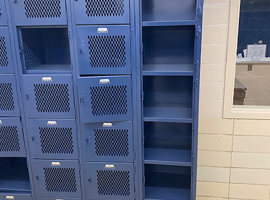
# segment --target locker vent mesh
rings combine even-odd
[[[12,88],[12,84],[10,83],[0,83],[0,110],[5,111],[13,111],[15,108],[13,94]]]
[[[121,36],[88,36],[89,42],[88,40],[89,47],[90,63],[91,67],[96,68],[102,67],[105,68],[122,68],[126,66],[126,53],[125,40],[125,36],[123,35],[119,35]]]
[[[25,14],[27,18],[60,18],[61,16],[61,9],[60,0],[24,0],[24,2]]]
[[[8,58],[7,51],[6,42],[6,38],[2,36],[0,38],[0,65],[3,67],[7,67],[8,65]]]
[[[24,51],[25,65],[27,70],[29,70],[36,69],[39,65],[40,67],[41,63],[37,56],[35,56],[34,52],[26,45],[28,44],[24,44]]]
[[[128,136],[128,130],[120,129],[113,129],[109,130],[101,129],[96,129],[94,130],[95,134],[95,147],[96,155],[101,156],[128,156],[129,154],[129,148],[128,143],[129,145]]]
[[[38,112],[69,112],[70,110],[69,93],[68,84],[34,84],[34,88],[36,104],[36,109],[37,107]]]
[[[85,0],[86,4],[86,13],[88,16],[89,17],[110,17],[123,16],[125,11],[124,8],[124,0]]]
[[[76,192],[77,190],[75,169],[73,168],[44,168],[43,167],[45,176],[46,190],[49,192],[67,192],[71,193],[72,192]]]
[[[15,126],[2,126],[4,127],[0,127],[0,152],[19,152],[20,150],[20,145],[19,140],[17,127]]]
[[[129,196],[130,194],[130,176],[129,172],[125,171],[110,171],[98,170],[97,173],[98,193],[99,195],[122,196]]]
[[[72,128],[60,128],[44,127],[40,127],[39,130],[40,135],[41,149],[44,154],[73,154],[74,150],[72,132]]]
[[[127,109],[127,86],[123,85],[118,85],[120,86],[106,86],[90,87],[92,113],[94,116],[115,115],[122,115],[126,114],[128,110]]]

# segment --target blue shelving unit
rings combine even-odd
[[[168,200],[195,200],[196,190],[196,168],[198,120],[198,107],[200,60],[202,13],[203,0],[172,0],[168,3],[161,0],[45,0],[18,0],[14,1],[2,0],[0,4],[0,137],[4,140],[0,142],[0,198],[9,199],[28,200],[32,199],[49,200],[61,199],[66,200]]]

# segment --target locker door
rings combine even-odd
[[[86,184],[87,198],[91,199],[108,200],[106,199],[115,200],[134,200],[134,177],[133,164],[129,164],[95,163],[86,163],[86,175],[87,173]]]
[[[53,197],[54,196],[76,197],[81,197],[80,181],[79,166],[77,161],[59,160],[32,160],[33,167],[34,181],[34,185],[36,193],[39,197],[49,196]]]
[[[22,129],[19,118],[0,118],[0,157],[22,157],[26,155],[24,140]]]
[[[75,12],[75,16],[76,24],[128,24],[129,22],[130,8],[130,4],[129,0],[105,0],[107,1],[101,0],[84,0],[82,1],[74,1]]]
[[[48,120],[28,120],[28,124],[30,132],[28,135],[31,146],[31,153],[33,158],[52,159],[78,159],[78,153],[77,138],[75,120],[57,120],[52,119]]]
[[[7,27],[0,27],[0,74],[13,73],[14,71],[13,65],[14,65],[11,52],[11,44],[10,42],[11,40],[9,31]]]
[[[31,200],[32,198],[31,199],[31,194],[27,194],[11,193],[0,193],[0,199],[3,200]]]
[[[5,1],[3,0],[1,1],[0,2],[0,25],[7,25],[7,13],[6,12]]]
[[[116,122],[114,123],[107,123],[85,124],[84,127],[85,140],[84,151],[84,156],[86,161],[104,161],[127,162],[132,162],[134,153],[133,150],[133,139],[132,122]]]
[[[66,10],[66,4],[65,0],[15,0],[17,1],[12,1],[12,6],[14,15],[15,23],[18,26],[33,25],[66,25],[67,23]]]
[[[115,76],[113,77],[103,77],[83,78],[79,78],[78,82],[78,86],[80,101],[80,112],[82,121],[87,122],[95,122],[128,121],[132,120],[132,109],[131,86],[131,78],[128,76]]]
[[[130,48],[130,27],[126,25],[121,26],[83,26],[77,27],[78,39],[78,44],[80,45],[79,60],[80,74],[84,75],[99,74],[131,74]]]
[[[15,79],[16,78],[12,75],[0,75],[0,116],[19,116],[18,99],[16,88]]]
[[[26,111],[28,117],[37,118],[46,118],[50,117],[57,118],[74,118],[75,114],[74,107],[74,101],[71,75],[51,75],[47,76],[37,75],[24,75],[23,78],[24,90],[26,106],[27,106]]]

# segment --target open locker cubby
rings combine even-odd
[[[0,117],[0,157],[25,157],[26,155],[23,132],[20,121],[20,119],[18,118],[13,117],[9,118],[4,118]]]
[[[6,158],[0,158],[0,192],[13,192],[30,193],[30,185],[29,176],[26,158],[20,158],[8,157]]]
[[[159,76],[145,76],[144,79],[144,121],[153,121],[176,122],[192,122],[192,110],[193,88],[193,77]]]
[[[170,21],[174,22],[176,21],[195,20],[196,18],[196,0],[171,0],[167,1],[161,0],[142,0],[142,5],[143,21]]]
[[[35,28],[24,28],[22,27],[18,29],[19,31],[20,49],[22,53],[22,57],[23,69],[24,73],[68,73],[71,69],[71,65],[70,52],[68,30],[66,27],[51,27],[43,28],[39,27]]]
[[[191,168],[189,167],[166,166],[160,165],[145,165],[145,199],[148,200],[166,199],[175,200],[189,200],[190,198],[191,175]]]
[[[169,72],[174,75],[186,73],[191,74],[194,72],[194,48],[195,26],[186,26],[182,27],[172,26],[165,26],[163,27],[143,27],[143,70],[145,74],[150,73],[157,72],[165,74]]]
[[[192,124],[171,123],[167,123],[145,122],[144,129],[144,146],[145,144],[144,151],[144,162],[147,164],[175,165],[176,166],[191,166],[191,157],[192,135]]]

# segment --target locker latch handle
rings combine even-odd
[[[87,101],[83,98],[80,98],[80,103],[83,103]]]
[[[91,177],[90,179],[89,177],[88,182],[91,183],[92,181]]]
[[[36,180],[39,180],[39,176],[36,176]]]

